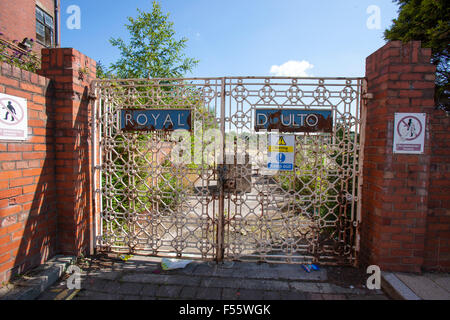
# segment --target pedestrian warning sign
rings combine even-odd
[[[424,148],[426,124],[426,114],[420,113],[395,113],[394,140],[394,153],[407,154],[424,154]]]
[[[282,136],[274,134],[269,136],[268,153],[268,169],[272,170],[287,171],[294,171],[295,149],[295,135],[282,135]]]
[[[28,135],[27,103],[26,99],[4,94],[0,94],[0,140],[26,140]]]

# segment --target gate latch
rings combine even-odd
[[[226,175],[227,169],[225,165],[219,165],[218,168],[218,181],[220,185],[224,186],[227,180]]]

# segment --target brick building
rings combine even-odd
[[[43,48],[59,47],[60,42],[59,21],[59,16],[60,0],[1,0],[0,5],[0,39],[11,41],[17,40],[22,48],[26,49],[28,41],[33,39],[34,44],[32,50],[39,54]]]

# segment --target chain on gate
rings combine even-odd
[[[360,207],[362,127],[363,123],[361,99],[363,87],[363,78],[268,78],[242,77],[229,78],[97,80],[94,85],[97,98],[95,120],[94,145],[98,146],[95,157],[96,199],[98,247],[104,250],[169,257],[210,260],[231,260],[291,263],[355,264],[357,260]],[[268,140],[273,128],[283,136],[294,136],[294,157],[292,170],[275,172],[268,170]],[[308,113],[329,114],[329,130],[288,130],[296,111],[307,119]],[[258,128],[257,114],[270,117],[270,109],[286,116],[288,121],[281,126]]]

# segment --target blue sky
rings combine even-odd
[[[384,44],[383,32],[397,15],[398,6],[389,0],[213,0],[160,0],[163,10],[170,13],[170,19],[174,24],[177,38],[185,37],[189,39],[185,52],[187,56],[199,59],[200,63],[189,76],[199,77],[288,75],[307,76],[346,76],[351,77],[364,76],[365,68],[365,58]],[[151,0],[62,0],[62,47],[73,47],[94,59],[108,65],[119,58],[119,51],[111,46],[108,40],[112,37],[121,37],[127,40],[126,17],[138,15],[136,9],[151,10]],[[66,21],[70,15],[66,11],[69,5],[78,5],[81,10],[81,28],[77,30],[69,30],[66,26]],[[367,22],[374,12],[366,13],[371,4],[380,8],[380,29],[368,29]]]

